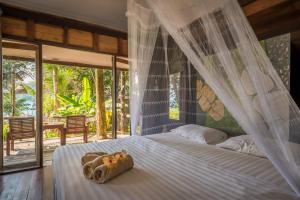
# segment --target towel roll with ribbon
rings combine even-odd
[[[99,156],[95,159],[89,162],[85,163],[85,165],[83,167],[83,173],[86,178],[91,179],[93,178],[94,169],[99,166],[103,164],[103,157],[104,159],[106,155],[102,155],[104,156]]]
[[[87,153],[81,158],[81,162],[82,166],[86,164],[88,162],[92,161],[98,157],[101,156],[108,154],[105,152],[89,152]]]
[[[132,168],[133,168],[134,164],[133,159],[130,155],[126,154],[125,156],[121,154],[117,155],[122,157],[116,159],[117,160],[113,160],[114,158],[107,156],[104,158],[104,164],[103,164],[99,166],[94,169],[93,177],[94,181],[101,184],[115,177]]]

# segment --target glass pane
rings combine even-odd
[[[86,124],[88,127],[88,142],[104,139],[112,138],[112,85],[112,69],[98,69],[86,67],[79,67],[63,65],[44,63],[43,66],[43,116],[44,136],[44,165],[50,164],[52,159],[52,155],[56,147],[61,146],[60,132],[59,125],[65,126],[68,122],[66,121],[67,117],[80,115],[86,117]],[[68,144],[83,143],[83,133],[79,132],[80,133],[67,133],[65,143]]]
[[[116,98],[117,110],[117,138],[122,138],[130,135],[130,125],[129,104],[129,77],[128,64],[127,66],[124,62],[122,63],[117,63],[116,77],[117,81],[117,86],[116,84],[117,90]]]
[[[170,73],[169,80],[169,103],[169,119],[174,120],[179,120],[179,99],[179,92],[180,76],[180,72],[177,73],[171,74]]]
[[[96,97],[98,96],[99,102],[98,101],[99,106],[98,110],[98,114],[102,116],[102,122],[101,124],[100,116],[98,118],[99,127],[101,127],[101,130],[99,130],[100,138],[104,139],[109,138],[113,138],[112,131],[113,122],[112,109],[112,70],[110,69],[98,69],[96,70],[102,71],[102,75],[103,81],[101,81],[101,77],[99,77],[99,82],[100,86],[98,94]],[[104,98],[101,98],[103,94]]]
[[[15,43],[18,49],[14,48],[10,48],[10,45],[3,45],[3,59],[2,63],[3,69],[2,73],[3,79],[3,85],[2,89],[3,95],[3,144],[4,166],[11,167],[21,166],[25,164],[32,163],[36,164],[37,157],[36,150],[36,92],[36,75],[35,50],[24,50],[28,48],[24,48],[28,44]],[[7,41],[5,44],[9,44]]]

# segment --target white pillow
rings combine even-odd
[[[260,157],[266,157],[265,153],[260,150],[254,142],[251,136],[249,135],[242,135],[240,136],[232,137],[226,140],[226,141],[216,145],[218,147],[231,150],[233,151],[237,151],[237,152],[249,154]]]
[[[202,126],[194,124],[187,124],[189,125],[184,125],[177,128],[171,130],[171,132],[175,134],[186,138],[200,143],[203,144],[216,144],[222,142],[227,139],[227,134],[221,131],[215,129]]]

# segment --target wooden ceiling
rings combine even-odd
[[[238,0],[244,11],[250,23],[259,39],[263,39],[282,34],[296,31],[300,30],[300,0]],[[24,9],[9,5],[8,4],[0,3],[0,6],[3,12],[3,16],[7,16],[26,19],[30,19],[34,21],[43,23],[50,24],[62,27],[69,27],[86,31],[93,32],[118,38],[125,38],[127,37],[126,33],[108,29],[107,28],[70,19],[61,17],[54,16],[52,15]]]
[[[293,32],[299,30],[300,30],[300,0],[239,0],[240,5],[242,6],[245,13],[250,23],[259,39],[263,39],[282,34],[287,33]]]

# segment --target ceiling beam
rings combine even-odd
[[[286,1],[284,2],[264,10],[257,13],[247,17],[258,38],[263,39],[269,38],[278,35],[288,33],[300,30],[300,1],[299,0],[295,1]]]
[[[73,67],[77,67],[90,68],[103,69],[112,70],[112,68],[111,66],[107,66],[95,65],[81,63],[75,62],[60,61],[48,59],[43,59],[42,62],[48,64],[54,64],[68,66]],[[3,57],[4,59],[13,60],[24,61],[31,62],[35,62],[35,60],[34,58],[24,57],[12,56],[8,56],[4,55]],[[118,68],[118,70],[124,71],[128,71],[128,69],[126,68]]]
[[[300,30],[298,31],[292,32],[291,35],[291,39],[292,43],[295,43],[300,44]]]
[[[247,5],[255,1],[256,0],[238,0],[238,1],[240,5],[241,7],[242,5],[242,7]]]
[[[125,64],[128,64],[128,60],[120,58],[117,57],[116,60],[117,62]]]
[[[255,14],[272,7],[288,1],[289,0],[260,0],[256,1],[251,2],[253,3],[248,4],[243,7],[243,10],[246,16],[250,16]]]
[[[2,47],[5,48],[17,49],[24,50],[28,50],[33,51],[37,50],[37,46],[35,45],[22,43],[8,42],[4,42],[6,41],[2,42]]]

